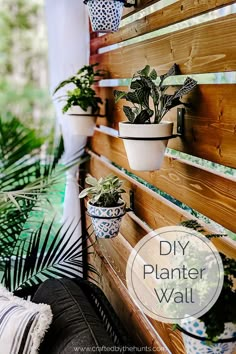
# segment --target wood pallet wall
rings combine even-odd
[[[134,212],[129,212],[123,219],[119,236],[111,240],[98,240],[94,246],[94,254],[88,256],[89,262],[95,265],[101,276],[97,280],[124,324],[130,332],[135,343],[160,348],[162,353],[185,354],[180,332],[172,330],[172,326],[150,319],[134,304],[127,291],[125,276],[126,263],[130,253],[137,242],[152,229],[169,225],[178,225],[181,221],[193,219],[192,215],[115,167],[112,162],[137,176],[231,231],[236,232],[235,214],[236,210],[236,182],[235,178],[181,158],[166,154],[162,168],[158,171],[150,172],[142,172],[132,171],[129,167],[122,140],[100,127],[96,131],[90,143],[90,151],[91,159],[87,166],[87,172],[98,178],[111,173],[116,174],[124,180],[126,191],[134,191],[135,205]],[[126,40],[138,37],[180,22],[235,3],[228,0],[179,0],[172,4],[154,12],[123,27],[116,33],[99,37],[91,34],[90,49],[91,47],[90,63],[100,62],[100,68],[108,70],[111,79],[130,78],[134,72],[148,64],[156,68],[158,74],[162,74],[168,70],[172,64],[177,63],[183,75],[236,71],[236,14],[230,14],[202,23],[197,20],[195,25],[131,44],[124,45]],[[185,137],[170,140],[168,147],[187,154],[236,169],[236,84],[216,84],[198,84],[197,89],[187,98],[193,106],[185,113]],[[106,117],[99,120],[100,124],[117,130],[119,121],[126,120],[122,108],[122,102],[114,105],[113,90],[121,87],[103,87],[97,88],[97,93],[103,98],[108,100],[109,111]],[[235,242],[227,237],[213,241],[219,251],[231,257],[236,258]],[[159,1],[139,0],[136,8],[127,10],[124,15],[127,19],[135,13]],[[174,109],[165,118],[176,123],[176,110]],[[215,232],[213,225],[203,225],[208,232]],[[101,48],[109,49],[103,53],[99,53]],[[87,216],[87,227],[92,223]],[[118,45],[115,49],[107,46]]]

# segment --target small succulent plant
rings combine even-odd
[[[121,188],[123,181],[116,176],[112,175],[108,175],[108,176],[97,179],[91,176],[88,176],[85,181],[90,186],[82,191],[79,196],[81,198],[88,196],[92,204],[96,206],[107,207],[111,207],[119,205],[121,200],[121,194],[126,192]]]

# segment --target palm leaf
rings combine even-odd
[[[62,234],[62,225],[54,234],[53,229],[54,220],[49,225],[48,229],[44,232],[44,223],[43,221],[37,231],[32,231],[29,239],[20,242],[15,248],[12,256],[5,263],[4,275],[2,281],[6,287],[12,291],[32,286],[33,285],[39,284],[48,278],[63,277],[75,277],[81,274],[83,269],[82,254],[87,247],[83,247],[90,235],[85,238],[81,236],[77,240],[72,243],[71,241],[77,225],[68,234],[71,224]],[[97,274],[96,268],[88,264],[88,269],[92,272]]]
[[[76,164],[85,162],[89,157],[83,156],[79,159],[82,149],[76,153],[68,163],[64,166],[57,166],[59,160],[63,152],[63,142],[60,140],[57,148],[49,152],[49,156],[45,156],[44,161],[41,161],[39,153],[43,140],[37,136],[34,130],[25,127],[17,118],[8,115],[7,120],[0,117],[0,176],[1,174],[0,184],[0,268],[2,268],[5,258],[9,256],[16,245],[18,239],[30,214],[33,210],[38,208],[42,195],[46,198],[46,194],[50,187],[58,182],[65,171],[70,167]]]

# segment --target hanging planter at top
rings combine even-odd
[[[123,7],[127,7],[134,6],[133,4],[129,4],[126,0],[84,0],[84,4],[88,4],[88,8],[89,16],[91,21],[93,32],[101,32],[105,33],[114,32],[118,31],[122,15]]]

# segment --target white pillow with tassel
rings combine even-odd
[[[38,352],[39,346],[44,336],[52,321],[52,314],[50,306],[45,304],[36,304],[30,301],[16,297],[0,284],[0,352],[6,354],[37,354]]]

